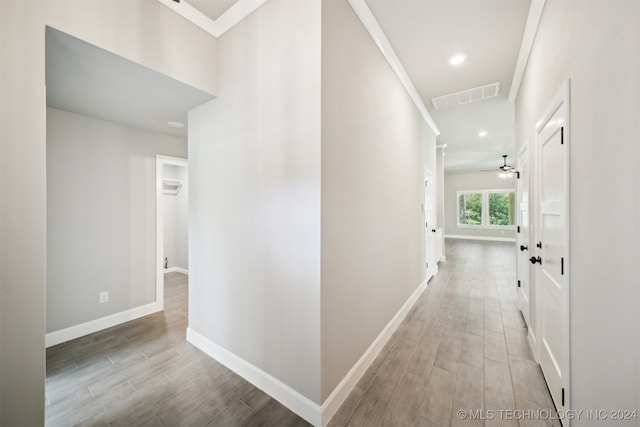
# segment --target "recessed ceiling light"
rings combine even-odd
[[[171,121],[167,122],[167,124],[169,127],[178,129],[183,128],[184,128],[185,125],[181,122],[175,121]]]
[[[478,136],[483,137],[487,135],[488,133],[487,131],[483,130],[479,132],[478,131]]]
[[[453,56],[449,59],[449,63],[452,65],[459,65],[463,63],[466,59],[467,58],[466,55],[462,54],[458,54]]]

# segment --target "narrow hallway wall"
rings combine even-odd
[[[638,221],[640,177],[640,128],[640,1],[603,1],[580,2],[547,0],[516,104],[516,135],[519,148],[528,137],[535,144],[534,126],[566,79],[571,79],[570,233],[571,321],[571,409],[637,409],[640,405],[640,313],[638,309],[640,302],[638,261],[640,257],[640,226]],[[583,418],[572,422],[572,426],[593,425],[613,425],[611,420],[591,421]],[[636,419],[618,425],[638,425]]]
[[[218,98],[189,112],[190,255],[189,334],[205,348],[242,366],[251,365],[250,371],[266,383],[285,393],[308,407],[308,401],[320,404],[320,1],[270,0],[219,39],[219,77],[222,90]]]
[[[435,135],[423,119],[395,74],[346,0],[327,0],[322,2],[322,350],[322,399],[326,399],[425,279],[424,226],[422,210],[425,170],[435,174]]]

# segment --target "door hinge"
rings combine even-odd
[[[564,275],[564,257],[561,257],[561,275]]]
[[[517,233],[520,233],[521,232],[521,228],[518,224],[517,229]]]
[[[520,179],[520,172],[518,171],[516,171],[516,178],[519,179]]]
[[[561,127],[561,145],[564,144],[564,127]]]
[[[565,406],[565,390],[566,389],[562,388],[561,393],[561,402],[562,406]]]
[[[521,286],[521,282],[519,279],[517,282],[517,287],[520,288]]]
[[[536,247],[541,249],[542,247],[542,242],[538,242],[536,245]]]

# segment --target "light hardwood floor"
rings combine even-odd
[[[46,401],[45,412],[47,426],[209,426],[309,426],[304,420],[214,360],[186,342],[187,314],[187,276],[179,273],[165,274],[165,311],[52,347],[47,350]]]
[[[531,357],[526,341],[524,324],[514,305],[515,253],[513,244],[447,240],[447,260],[402,324],[331,421],[331,426],[509,426],[560,426],[552,421],[507,419],[536,412],[504,412],[513,409],[536,410],[553,408],[540,370]],[[309,424],[280,404],[186,342],[187,312],[187,276],[172,272],[165,277],[165,311],[47,349],[46,426],[90,425],[95,426],[206,426],[305,426]],[[460,420],[457,413],[460,409],[466,412],[481,410],[488,420]]]
[[[515,249],[512,243],[470,241],[447,239],[446,244],[446,263],[440,263],[439,271],[396,332],[330,422],[331,426],[494,426],[560,426],[557,421],[545,419],[553,405],[540,369],[533,359],[527,344],[525,324],[515,305]],[[473,421],[470,410],[478,419]]]

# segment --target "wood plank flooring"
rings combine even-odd
[[[165,311],[52,347],[47,350],[45,426],[302,426],[310,425],[282,405],[191,345],[186,342],[187,314],[187,276],[179,273],[167,273],[165,277]]]
[[[418,426],[422,427],[457,426],[561,426],[557,420],[543,420],[554,407],[540,369],[533,359],[527,344],[525,323],[515,306],[515,252],[513,243],[469,241],[447,239],[446,244],[446,263],[441,263],[439,274],[433,279],[401,325],[330,422],[329,426]],[[464,420],[458,411],[464,411]]]
[[[518,413],[505,410],[533,411],[553,408],[541,371],[530,355],[523,321],[514,305],[515,253],[513,244],[447,240],[447,261],[396,332],[331,421],[331,426],[559,426],[557,422],[532,419],[517,419]],[[47,349],[46,426],[308,426],[306,422],[283,406],[185,341],[187,322],[187,277],[178,273],[165,275],[165,311]],[[462,420],[456,415],[458,410],[471,411],[490,419]]]

